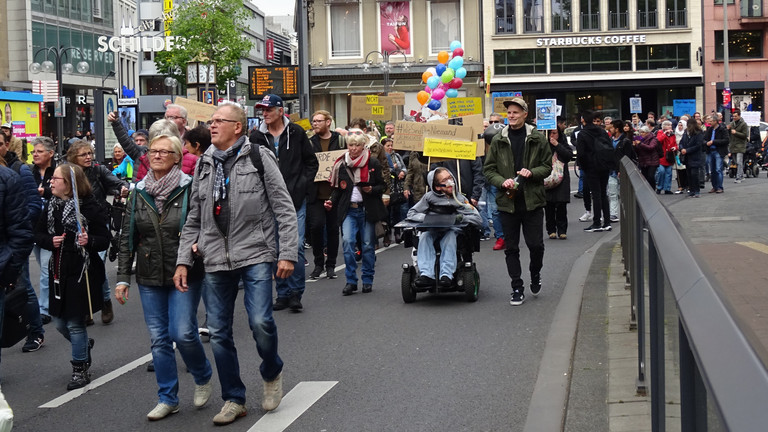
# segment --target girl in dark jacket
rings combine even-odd
[[[381,198],[386,187],[382,177],[382,167],[378,160],[372,157],[370,151],[364,148],[368,138],[361,129],[350,129],[346,142],[349,151],[336,161],[331,174],[330,181],[333,188],[330,199],[324,203],[327,209],[337,206],[343,237],[343,249],[346,268],[346,284],[341,294],[349,295],[357,290],[357,263],[355,257],[356,235],[361,232],[362,240],[362,269],[363,293],[371,293],[375,269],[375,224],[387,218],[387,212]]]
[[[106,215],[91,193],[91,187],[82,169],[77,165],[63,164],[55,169],[50,185],[52,196],[39,220],[36,230],[36,243],[45,249],[53,251],[49,264],[49,312],[55,318],[56,328],[72,344],[72,377],[66,389],[71,390],[83,387],[90,382],[91,349],[95,341],[88,338],[85,319],[102,308],[101,287],[105,279],[104,265],[98,253],[107,249],[109,242]]]
[[[557,155],[558,160],[564,164],[563,179],[559,185],[546,191],[546,199],[547,203],[545,209],[546,229],[550,239],[560,238],[564,241],[567,237],[567,229],[568,225],[567,214],[567,205],[570,201],[570,182],[568,165],[573,157],[573,150],[566,140],[562,129],[558,128],[549,132],[549,139],[550,149],[553,155]]]
[[[686,132],[680,142],[681,148],[680,153],[686,156],[686,167],[688,178],[689,197],[700,198],[700,193],[699,172],[702,162],[701,157],[704,140],[703,134],[701,128],[694,120],[687,124]]]

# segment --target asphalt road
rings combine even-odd
[[[342,297],[343,270],[339,279],[307,282],[303,312],[276,311],[280,343],[279,352],[285,362],[284,383],[286,398],[276,411],[266,416],[260,407],[262,384],[258,371],[259,357],[249,334],[242,301],[236,306],[235,337],[239,352],[241,373],[248,388],[248,415],[226,428],[232,431],[260,430],[319,431],[522,431],[549,328],[575,260],[606,234],[583,232],[577,217],[583,213],[582,201],[574,199],[569,208],[571,222],[568,241],[546,239],[542,293],[537,299],[529,295],[522,307],[509,306],[510,288],[502,251],[492,251],[493,241],[483,242],[475,259],[482,278],[478,302],[467,304],[459,294],[433,295],[420,293],[415,304],[403,304],[400,293],[401,263],[410,261],[410,250],[396,245],[378,252],[373,293]],[[91,387],[87,392],[75,391],[63,402],[70,373],[70,344],[50,325],[46,325],[45,346],[36,353],[21,353],[21,344],[2,351],[2,390],[14,410],[16,431],[67,430],[145,431],[160,430],[214,430],[212,418],[222,406],[219,383],[214,373],[214,396],[206,406],[196,410],[192,404],[193,383],[179,356],[181,413],[151,424],[145,417],[157,402],[154,374],[145,371],[149,350],[149,340],[136,290],[126,305],[115,304],[115,322],[103,326],[98,318],[88,332],[96,341]],[[523,269],[527,269],[527,250],[522,246]],[[33,282],[37,276],[37,263],[31,259]],[[213,358],[205,344],[211,363]]]

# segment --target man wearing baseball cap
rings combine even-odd
[[[544,246],[543,237],[543,222],[546,200],[543,180],[551,173],[552,167],[551,161],[552,155],[545,138],[534,126],[524,123],[528,113],[527,103],[519,96],[504,102],[507,113],[508,125],[492,139],[484,167],[484,173],[489,183],[498,189],[496,200],[504,234],[506,262],[513,292],[509,303],[514,306],[522,305],[525,299],[522,272],[519,256],[519,244],[521,227],[530,255],[531,292],[535,297],[541,291],[541,279],[540,272],[543,265]]]
[[[307,196],[319,167],[319,163],[311,144],[303,128],[287,119],[284,114],[284,102],[277,94],[267,94],[255,106],[262,109],[264,120],[257,130],[253,131],[249,137],[252,144],[265,146],[273,152],[277,158],[279,167],[289,193],[292,197],[298,220],[298,259],[293,274],[286,279],[276,278],[277,298],[273,306],[273,311],[288,308],[295,312],[302,310],[301,298],[305,289],[304,245],[306,225],[306,206]]]

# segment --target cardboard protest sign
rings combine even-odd
[[[392,119],[392,97],[388,96],[367,95],[365,96],[350,96],[351,100],[350,107],[350,114],[352,118],[360,117],[366,120],[382,120],[386,121]]]
[[[424,156],[452,159],[461,159],[474,160],[476,157],[477,146],[475,141],[454,140],[450,139],[430,138],[425,138],[424,143]]]
[[[392,98],[392,106],[401,106],[405,105],[405,93],[403,92],[391,92],[387,95]]]
[[[300,119],[294,122],[300,126],[306,131],[312,129],[311,123],[309,119]]]
[[[741,115],[743,119],[747,124],[749,126],[759,126],[761,119],[761,111],[742,111]]]
[[[335,150],[337,151],[321,152],[315,153],[319,163],[319,167],[314,180],[315,182],[328,181],[330,177],[331,171],[336,160],[344,154],[348,150]]]
[[[200,102],[195,101],[181,97],[176,97],[174,101],[175,104],[182,106],[188,111],[188,120],[194,120],[202,122],[208,122],[218,107]]]
[[[458,117],[478,114],[483,115],[483,107],[482,98],[478,97],[467,97],[463,98],[447,98],[447,113],[449,117]]]
[[[396,121],[395,128],[394,141],[393,145],[395,149],[411,151],[423,151],[424,143],[424,138],[437,138],[469,141],[473,141],[472,131],[472,127],[448,125],[442,122],[433,122],[425,123],[402,121]]]

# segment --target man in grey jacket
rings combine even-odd
[[[188,218],[181,235],[174,281],[177,289],[183,292],[187,289],[187,273],[193,262],[195,252],[202,256],[206,275],[203,297],[206,307],[210,341],[215,360],[225,405],[213,420],[216,425],[228,424],[245,415],[246,388],[240,377],[238,358],[232,334],[232,324],[239,281],[244,284],[244,298],[251,331],[262,360],[260,371],[264,384],[262,407],[266,412],[276,409],[282,398],[282,361],[277,352],[277,330],[272,314],[272,267],[277,260],[277,277],[286,278],[291,275],[298,258],[298,229],[295,209],[273,154],[266,148],[250,144],[245,137],[247,122],[245,111],[234,105],[229,104],[218,107],[211,120],[211,147],[200,157],[193,181]],[[277,251],[276,230],[280,231],[280,247]],[[261,167],[257,158],[249,153],[259,151]]]

